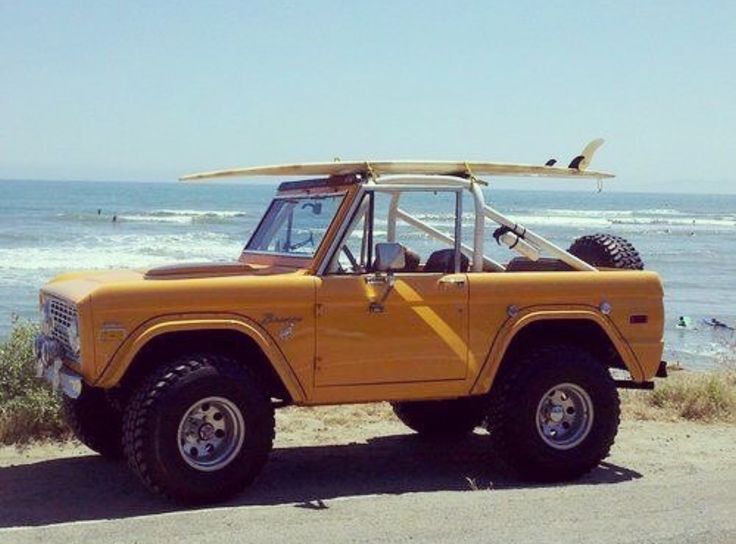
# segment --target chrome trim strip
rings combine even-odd
[[[288,253],[267,251],[253,250],[244,250],[240,253],[243,255],[258,255],[273,256],[284,257],[302,260],[313,260],[315,253],[309,254],[308,253],[302,254]]]

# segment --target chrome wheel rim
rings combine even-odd
[[[587,436],[592,428],[594,413],[592,401],[587,392],[580,386],[570,383],[563,383],[550,388],[543,396],[538,404],[536,422],[539,435],[546,444],[558,450],[566,450],[578,446]]]
[[[245,426],[242,414],[237,406],[231,401],[222,397],[208,397],[195,402],[185,413],[180,422],[178,432],[178,445],[180,454],[186,463],[197,470],[208,472],[219,470],[231,462],[239,453],[243,445],[245,434]]]

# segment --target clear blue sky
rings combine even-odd
[[[480,159],[540,163],[553,156],[568,161],[590,139],[600,136],[607,140],[592,166],[615,171],[619,177],[608,187],[642,191],[736,192],[733,164],[736,145],[736,2],[617,1],[613,2],[408,2],[201,2],[3,1],[0,11],[0,178],[171,180],[189,171],[265,163],[360,158]]]

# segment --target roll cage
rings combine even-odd
[[[365,198],[378,192],[391,194],[387,220],[387,242],[396,242],[397,224],[400,220],[432,238],[455,247],[455,272],[460,272],[461,253],[470,259],[470,272],[481,272],[485,270],[505,271],[506,267],[484,253],[485,235],[485,220],[489,219],[500,226],[501,232],[511,234],[510,238],[501,238],[509,248],[521,254],[522,243],[538,252],[560,260],[576,271],[598,271],[595,267],[578,258],[541,236],[506,217],[486,203],[482,188],[486,183],[472,176],[466,177],[447,175],[371,175],[364,177],[357,177],[352,181],[361,185],[352,201],[346,218],[340,225],[316,271],[320,275],[330,272],[330,266],[336,258],[359,217],[366,212],[365,207],[371,200]],[[404,193],[418,191],[441,191],[455,194],[455,220],[454,237],[449,236],[426,222],[401,208],[401,198]],[[462,195],[466,192],[471,195],[474,214],[472,245],[463,244],[461,236],[461,224],[463,209]],[[345,179],[331,181],[327,180],[313,180],[302,182],[288,182],[281,185],[280,189],[294,190],[314,188],[316,182],[321,181],[324,185],[346,183]],[[374,213],[372,204],[369,212]],[[368,252],[372,250],[369,243]]]

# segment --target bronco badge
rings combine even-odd
[[[293,336],[296,323],[302,321],[302,318],[298,316],[289,316],[281,317],[277,316],[272,313],[266,313],[261,321],[262,325],[266,326],[270,324],[285,324],[285,326],[279,331],[278,336],[280,340],[288,340]]]

